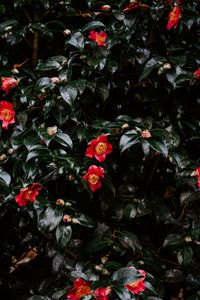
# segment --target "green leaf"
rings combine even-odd
[[[60,144],[65,147],[68,147],[72,149],[73,145],[73,143],[71,139],[68,134],[64,133],[60,131],[58,131],[55,136],[54,138],[56,142],[57,141]]]
[[[161,153],[166,157],[168,156],[168,148],[167,143],[163,141],[164,142],[161,142],[152,138],[148,139],[148,142],[152,149],[153,148],[156,152],[160,152]]]
[[[133,204],[128,204],[124,209],[124,217],[127,219],[134,219],[136,217],[137,213],[137,209],[135,205]]]
[[[175,248],[177,247],[181,247],[184,243],[183,237],[179,234],[170,234],[165,238],[164,242],[163,247],[171,247]]]
[[[12,30],[20,23],[18,21],[13,19],[8,19],[10,20],[7,20],[3,22],[0,23],[0,32],[5,30],[7,27],[11,27],[11,31]]]
[[[114,272],[111,278],[111,279],[113,282],[117,282],[121,284],[121,285],[128,284],[132,283],[134,281],[138,280],[138,279],[143,277],[139,271],[133,267],[123,267],[125,268],[121,268]]]
[[[88,23],[82,28],[82,32],[83,32],[94,29],[94,28],[103,27],[105,28],[105,26],[102,22],[98,21],[92,21]]]
[[[137,236],[133,233],[128,231],[123,231],[118,234],[120,234],[119,239],[120,243],[126,248],[131,248],[133,252],[135,252],[137,248],[137,250],[142,250],[142,247],[139,241]]]
[[[180,249],[180,250],[177,255],[177,256],[179,263],[183,265],[183,266],[187,266],[191,263],[193,256],[193,252],[192,247],[188,245],[184,245],[184,247]]]
[[[91,228],[94,227],[94,223],[93,223],[92,219],[84,214],[79,215],[81,216],[76,216],[75,221],[76,224],[79,224],[85,227]]]
[[[11,181],[11,177],[6,171],[0,170],[0,185],[5,186],[9,186]]]
[[[139,78],[139,82],[140,81],[148,77],[151,72],[155,69],[163,65],[164,62],[166,62],[166,59],[163,57],[158,56],[158,57],[151,58],[145,65],[143,69],[143,71]]]
[[[124,135],[123,134],[120,140],[120,143],[119,144],[121,152],[125,151],[126,150],[136,144],[140,142],[141,142],[141,138],[135,130],[129,130],[131,131],[127,131]]]
[[[60,93],[63,99],[71,106],[74,100],[76,99],[77,95],[78,94],[77,89],[74,83],[67,83],[69,84],[60,87]]]
[[[116,284],[113,284],[112,286],[114,291],[115,291],[119,298],[119,299],[124,300],[135,300],[136,298],[132,295],[131,294],[126,287],[125,289],[124,286]]]
[[[54,230],[58,225],[62,219],[63,215],[63,210],[58,208],[53,209],[50,205],[45,211],[43,218],[43,222],[45,227],[50,231]]]
[[[60,247],[65,248],[63,247],[67,247],[66,246],[70,240],[72,235],[72,229],[70,225],[66,226],[58,226],[56,230],[56,239]]]
[[[83,50],[84,48],[84,39],[83,35],[79,32],[74,32],[76,33],[72,34],[70,40],[66,42],[66,44],[70,44],[75,47],[79,49],[79,50]]]
[[[46,296],[35,295],[33,296],[32,296],[26,300],[50,300],[52,299]]]
[[[88,254],[94,252],[99,251],[106,248],[112,244],[112,241],[98,237],[99,238],[96,238],[87,243],[85,247],[85,253]]]

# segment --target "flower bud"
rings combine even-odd
[[[51,83],[58,84],[60,83],[60,79],[57,77],[53,77],[49,79],[53,82]]]
[[[52,136],[56,134],[57,132],[57,126],[52,126],[54,127],[48,127],[47,130],[47,134],[50,136]]]
[[[192,238],[190,236],[186,236],[184,239],[186,243],[188,243],[192,242]]]
[[[95,265],[95,270],[98,271],[102,271],[103,267],[102,265]]]
[[[6,159],[6,155],[5,154],[1,154],[0,157],[0,161],[2,161]]]
[[[3,29],[6,31],[11,31],[12,27],[13,26],[7,26]]]
[[[102,7],[101,5],[101,10],[104,11],[109,11],[111,9],[110,5],[103,5]]]
[[[125,129],[129,128],[129,124],[128,123],[124,123],[121,128],[124,129]]]
[[[60,206],[64,206],[65,204],[64,200],[59,198],[59,199],[56,200],[56,205]]]
[[[165,70],[164,69],[162,65],[158,70],[158,74],[157,72],[158,76],[163,74]]]
[[[7,152],[9,154],[13,154],[14,153],[14,149],[13,148],[9,148]]]
[[[63,35],[66,37],[70,35],[71,35],[71,30],[67,29],[66,28],[63,32]]]
[[[173,66],[169,63],[165,63],[163,66],[163,69],[166,70],[170,70],[172,67]]]
[[[14,68],[11,70],[11,72],[13,75],[17,75],[19,73],[18,69]]]
[[[142,138],[147,138],[145,139],[151,138],[151,134],[148,129],[144,129],[146,130],[143,130],[141,134]]]
[[[72,220],[71,216],[67,215],[64,215],[63,218],[63,222],[68,223],[72,221]]]
[[[74,175],[70,174],[68,177],[69,182],[70,181],[74,181],[76,179]]]

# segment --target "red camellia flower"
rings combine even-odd
[[[200,79],[200,69],[196,70],[193,74],[193,77],[197,79]]]
[[[108,142],[107,136],[103,135],[101,135],[94,139],[89,142],[89,145],[86,151],[86,156],[92,158],[94,157],[100,162],[104,161],[106,159],[106,155],[112,152],[112,145],[109,143]]]
[[[94,291],[93,296],[94,296],[96,300],[108,300],[108,295],[109,295],[111,291],[111,287],[109,285],[108,287],[104,287],[98,288]]]
[[[91,165],[88,170],[88,172],[82,177],[86,180],[87,180],[90,186],[91,191],[94,192],[101,187],[101,183],[100,178],[104,178],[104,168],[96,166],[97,165]]]
[[[198,178],[198,186],[200,189],[200,168],[199,166],[196,170],[196,171]]]
[[[2,90],[6,92],[7,95],[13,87],[14,88],[18,85],[19,81],[14,78],[10,77],[12,78],[6,77],[2,77]]]
[[[170,12],[168,16],[167,30],[168,29],[169,31],[172,27],[175,28],[176,28],[178,24],[181,17],[181,10],[180,6],[174,6],[172,10]]]
[[[38,194],[39,194],[39,190],[43,189],[42,188],[38,183],[34,183],[29,187],[23,188],[20,190],[20,194],[16,195],[15,198],[15,199],[19,206],[24,206],[29,202],[33,202],[35,201]]]
[[[130,2],[127,7],[125,7],[122,11],[123,13],[126,12],[136,9],[136,8],[147,9],[149,6],[140,2],[136,1],[130,1]]]
[[[8,129],[8,125],[11,124],[15,123],[15,112],[14,112],[12,103],[2,100],[4,101],[0,101],[0,119],[2,122],[2,126],[4,129]]]
[[[138,270],[141,274],[142,276],[143,274],[143,277],[129,284],[125,284],[125,286],[131,293],[136,294],[137,294],[144,291],[145,290],[145,286],[144,281],[146,276],[146,272],[143,270]]]
[[[98,46],[106,46],[105,39],[106,41],[107,35],[105,32],[100,32],[100,33],[93,30],[92,29],[89,33],[88,39],[89,38],[95,41]]]
[[[67,299],[72,300],[79,300],[81,297],[92,294],[91,293],[91,283],[87,282],[83,279],[81,278],[77,278],[74,283],[74,288],[73,288],[69,291],[68,291],[67,295]]]

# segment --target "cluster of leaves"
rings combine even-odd
[[[1,235],[0,258],[0,295],[4,299],[57,300],[66,299],[66,295],[77,278],[92,282],[94,289],[107,286],[111,287],[110,299],[141,299],[155,300],[182,299],[199,300],[200,272],[200,237],[199,190],[195,171],[200,164],[199,156],[200,146],[199,98],[200,76],[200,5],[198,0],[189,1],[181,0],[174,1],[160,0],[127,1],[67,0],[2,0],[0,4],[0,77],[16,79],[17,83],[8,90],[0,89],[1,101],[12,103],[15,117],[6,129],[3,125],[7,113],[0,107],[1,133],[0,146],[0,182],[1,196],[0,209]],[[105,134],[112,147],[112,152],[100,163],[93,157],[87,158],[86,151],[89,142]],[[97,191],[91,190],[83,178],[91,164],[103,167],[105,174]],[[133,268],[146,270],[145,289],[142,293],[133,294],[124,287],[138,278]],[[40,188],[26,205],[19,206],[15,199],[29,198],[27,194],[36,183]],[[174,7],[179,7],[181,12],[174,23],[168,23]],[[84,299],[93,299],[90,294]]]

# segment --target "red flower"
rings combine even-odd
[[[91,283],[87,282],[83,279],[81,278],[77,278],[74,283],[74,288],[71,289],[67,294],[67,299],[72,300],[79,300],[81,297],[92,294],[91,293],[91,287],[90,289]]]
[[[86,156],[91,158],[94,157],[100,162],[104,161],[106,159],[106,155],[112,152],[112,146],[109,142],[108,144],[107,136],[103,135],[101,135],[96,138],[98,139],[94,139],[89,142],[89,145],[86,151]]]
[[[196,170],[196,171],[198,178],[198,186],[200,189],[200,168],[199,166]]]
[[[129,284],[125,284],[125,286],[131,293],[136,294],[137,294],[144,291],[145,290],[145,286],[144,281],[146,276],[146,272],[142,270],[138,270],[141,274],[142,276],[143,274],[143,277]]]
[[[168,16],[167,30],[168,29],[169,31],[172,27],[176,28],[178,24],[181,17],[181,10],[180,6],[174,6],[172,10],[170,12]]]
[[[10,89],[14,88],[18,85],[19,81],[14,78],[2,77],[2,90],[6,92],[7,95],[10,91]]]
[[[197,79],[200,79],[200,69],[196,70],[193,74],[193,77]]]
[[[101,8],[102,11],[109,11],[111,9],[110,5],[102,5]]]
[[[95,290],[93,296],[94,294],[95,299],[100,300],[108,300],[108,295],[109,295],[111,291],[111,287],[109,286],[107,287],[102,287],[98,288]]]
[[[39,190],[43,189],[42,188],[38,183],[33,183],[30,187],[22,188],[20,191],[21,193],[15,196],[15,199],[19,206],[24,206],[29,202],[33,202],[35,201],[38,194],[39,194]]]
[[[91,165],[88,170],[88,172],[82,177],[86,180],[87,180],[90,186],[91,191],[94,192],[101,187],[101,183],[100,178],[104,178],[104,169],[102,167],[98,167],[95,165]]]
[[[13,105],[9,102],[5,101],[0,101],[0,119],[2,122],[2,126],[4,129],[8,129],[8,125],[11,124],[15,123],[15,113],[13,109]]]
[[[98,46],[106,46],[105,39],[106,41],[107,35],[105,32],[100,32],[100,33],[93,30],[91,30],[89,34],[88,38],[94,40]]]

